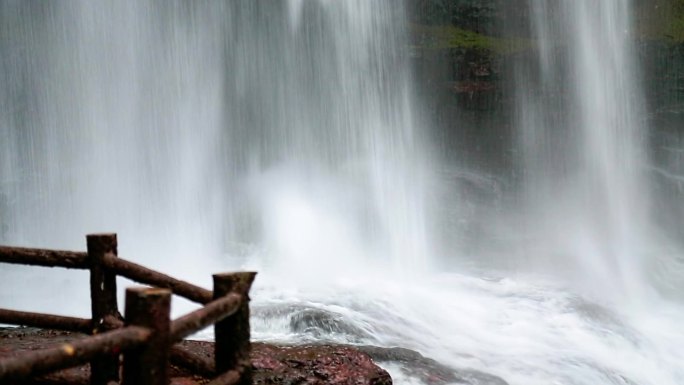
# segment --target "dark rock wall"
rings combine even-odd
[[[440,157],[461,165],[465,162],[483,172],[501,172],[510,161],[508,157],[511,138],[510,116],[512,96],[509,72],[512,60],[518,53],[520,41],[503,33],[502,27],[506,22],[505,11],[511,8],[511,1],[495,0],[410,0],[409,4],[415,76],[421,92],[421,100],[425,103]]]
[[[441,158],[461,168],[509,181],[515,181],[516,119],[514,82],[516,69],[527,68],[534,72],[534,37],[528,16],[528,0],[408,0],[411,38],[411,53],[414,60],[415,77],[433,129],[433,137]],[[634,36],[641,65],[647,115],[643,117],[649,127],[651,183],[656,215],[675,240],[684,238],[684,204],[679,204],[684,198],[684,0],[634,0]]]
[[[412,38],[411,53],[414,59],[415,76],[432,121],[436,127],[436,135],[444,145],[442,151],[446,154],[465,147],[476,151],[484,147],[502,148],[490,142],[511,139],[511,126],[515,95],[513,91],[514,68],[528,68],[533,62],[534,37],[530,31],[526,0],[408,0]],[[638,45],[648,112],[654,135],[667,135],[670,142],[684,131],[681,118],[684,107],[684,0],[635,0],[635,40]],[[503,162],[489,161],[499,165]]]
[[[654,206],[660,222],[670,233],[672,238],[684,246],[684,204],[680,204],[684,198],[684,44],[680,43],[675,44],[665,41],[653,41],[642,44],[641,57],[645,74],[644,81],[649,114],[646,118],[651,129],[649,137],[651,144],[652,167],[651,178],[654,189]]]
[[[448,129],[444,124],[455,121],[450,110],[457,107],[460,111],[482,111],[486,114],[511,111],[513,64],[528,60],[534,45],[534,38],[530,30],[526,0],[408,0],[412,39],[411,49],[414,60],[416,77],[427,102],[441,127]],[[652,114],[659,113],[667,106],[681,105],[684,97],[684,0],[634,0],[636,12],[634,18],[636,35],[643,71],[645,88],[649,110]],[[677,128],[667,124],[668,130]]]

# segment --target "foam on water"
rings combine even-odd
[[[684,339],[677,321],[684,316],[684,307],[655,299],[646,307],[630,308],[592,301],[573,294],[563,287],[533,279],[479,278],[472,275],[442,274],[437,273],[407,281],[395,279],[366,265],[353,275],[330,280],[322,286],[295,284],[281,273],[270,274],[266,266],[255,289],[253,324],[255,336],[259,339],[297,343],[323,341],[392,347],[397,346],[413,349],[450,367],[457,373],[472,371],[481,372],[470,383],[497,384],[492,375],[513,384],[679,384],[684,378],[682,343]],[[413,371],[396,363],[386,366],[401,384],[426,381]],[[304,309],[313,310],[319,322],[311,321],[304,328],[296,322]]]

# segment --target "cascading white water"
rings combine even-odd
[[[148,1],[131,3],[82,1],[65,4],[3,4],[3,61],[2,192],[9,203],[3,213],[8,227],[4,238],[13,243],[80,248],[85,232],[116,230],[124,241],[122,247],[169,269],[184,265],[186,255],[218,256],[247,244],[259,244],[286,261],[304,263],[316,274],[329,274],[329,264],[345,265],[350,258],[376,258],[409,272],[420,268],[427,251],[423,193],[427,164],[423,141],[414,129],[415,115],[402,42],[402,9],[379,2],[218,2],[204,5]]]
[[[529,0],[534,35],[538,44],[537,61],[519,71],[519,113],[524,175],[524,215],[529,243],[525,251],[541,256],[552,269],[564,266],[565,273],[587,290],[633,300],[643,299],[652,286],[662,284],[651,280],[653,266],[649,260],[665,249],[654,236],[646,177],[649,160],[646,148],[646,121],[632,32],[631,1],[602,1],[598,3],[585,1],[555,2]]]
[[[82,2],[51,4],[3,2],[2,7],[2,136],[2,193],[9,202],[2,216],[9,228],[4,237],[8,242],[83,249],[83,233],[114,230],[133,244],[146,250],[140,254],[211,254],[217,251],[216,240],[221,230],[224,180],[220,154],[223,123],[221,53],[223,46],[224,15],[219,7],[190,8],[182,6],[168,7],[150,2]]]
[[[295,281],[326,280],[376,263],[391,267],[388,271],[408,277],[424,269],[428,256],[425,184],[429,173],[427,143],[415,126],[419,118],[411,90],[403,8],[387,1],[295,1],[259,2],[248,0],[201,4],[163,1],[122,2],[0,3],[2,68],[0,129],[2,242],[12,244],[82,249],[84,233],[115,231],[120,235],[120,253],[146,265],[204,283],[213,272],[237,267],[249,254],[251,263],[262,259]],[[67,308],[54,297],[35,303],[11,288],[17,283],[35,276],[30,270],[11,266],[4,299],[30,309],[85,313],[83,290],[59,291],[64,298],[77,295]],[[55,273],[53,285],[83,286],[73,273]]]
[[[425,141],[415,124],[418,118],[412,95],[403,36],[403,10],[386,2],[348,1],[290,1],[266,7],[244,4],[238,8],[248,16],[234,20],[239,30],[227,51],[228,67],[237,71],[228,87],[227,120],[232,129],[230,149],[240,157],[231,156],[230,162],[241,164],[245,173],[234,175],[231,182],[246,185],[248,200],[232,202],[239,207],[228,211],[228,216],[238,219],[257,215],[255,230],[250,236],[268,249],[266,253],[276,256],[273,263],[298,264],[307,268],[293,270],[320,277],[374,260],[407,272],[415,271],[423,266],[428,253],[425,212],[425,181],[429,169]],[[242,227],[238,222],[230,232]],[[240,183],[247,174],[247,184]]]
[[[255,338],[289,342],[328,341],[412,348],[456,370],[469,384],[680,384],[683,380],[684,338],[679,330],[683,310],[677,305],[654,298],[650,309],[623,307],[611,296],[600,306],[556,284],[527,279],[522,274],[509,278],[430,272],[432,211],[427,185],[433,182],[430,146],[412,88],[401,1],[319,0],[195,2],[82,0],[70,2],[0,2],[0,184],[3,243],[83,249],[83,234],[102,230],[120,233],[120,255],[201,283],[213,272],[243,267],[260,271],[253,297]],[[629,29],[627,2],[605,0],[594,10],[590,1],[578,0],[542,11],[543,0],[530,3],[539,15],[541,75],[527,74],[541,83],[537,93],[523,93],[526,160],[531,205],[549,214],[541,217],[524,212],[525,222],[552,238],[542,249],[527,249],[528,260],[558,262],[557,252],[594,280],[603,279],[613,267],[620,278],[600,287],[616,290],[641,280],[641,245],[631,246],[647,217],[638,169],[641,161],[636,76],[624,31]],[[41,277],[41,300],[19,288],[23,279],[37,279],[34,272],[2,268],[0,291],[1,306],[79,315],[87,313],[87,299],[78,296],[88,284],[54,272]],[[553,84],[576,84],[556,106],[546,102]],[[425,381],[390,362],[397,384]],[[587,247],[573,247],[578,238],[596,250],[585,263]],[[536,264],[521,259],[518,270],[533,269]],[[556,120],[543,107],[569,114]],[[553,46],[573,55],[555,56]],[[556,137],[554,129],[576,132]],[[560,147],[541,146],[551,140]]]
[[[629,33],[631,27],[629,2],[615,1],[550,2],[530,0],[536,32],[538,63],[517,79],[520,89],[522,167],[527,175],[522,182],[524,207],[511,226],[523,245],[521,258],[515,258],[513,246],[496,258],[505,267],[482,278],[435,272],[406,281],[398,280],[372,264],[353,273],[353,278],[341,273],[321,286],[311,281],[293,283],[285,276],[293,271],[260,265],[264,285],[258,288],[259,298],[254,302],[256,335],[261,339],[293,342],[322,341],[408,347],[459,370],[460,381],[471,384],[590,384],[678,384],[684,377],[680,363],[684,352],[678,345],[684,340],[676,325],[683,315],[681,305],[663,300],[651,292],[652,283],[645,272],[653,247],[643,171],[647,165],[638,74]],[[389,366],[400,383],[420,383],[427,380],[405,366]],[[547,278],[545,282],[527,273],[542,271]],[[509,273],[515,278],[498,278]]]

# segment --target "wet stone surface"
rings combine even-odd
[[[426,357],[415,351],[403,348],[387,348],[372,346],[359,346],[358,349],[372,357],[372,359],[380,364],[388,363],[400,366],[403,373],[408,376],[415,378],[424,383],[434,385],[452,384],[475,385],[508,385],[506,381],[497,376],[471,369],[455,369],[430,358]]]

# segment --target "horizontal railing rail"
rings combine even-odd
[[[170,331],[171,339],[175,342],[179,342],[191,335],[225,318],[234,314],[239,310],[243,297],[235,293],[231,293],[223,297],[209,303],[203,307],[180,318],[172,322]]]
[[[257,273],[250,272],[214,274],[214,290],[210,291],[118,257],[116,234],[87,235],[88,253],[79,252],[0,246],[0,262],[40,266],[90,270],[90,282],[92,318],[87,319],[4,309],[0,309],[0,323],[79,332],[93,335],[57,347],[19,353],[9,358],[0,359],[0,383],[23,380],[91,362],[91,385],[134,384],[169,384],[168,369],[169,362],[192,369],[202,375],[215,378],[210,384],[246,385],[251,383],[249,308],[249,290]],[[215,359],[212,363],[172,345],[213,324],[215,334]],[[157,288],[130,288],[126,290],[125,318],[119,314],[116,296],[116,276],[122,276]],[[205,306],[174,320],[170,320],[170,298],[173,293]],[[123,368],[121,368],[119,355],[123,355]]]
[[[50,329],[55,329],[85,333],[90,333],[91,329],[91,320],[87,319],[72,317],[60,316],[47,314],[0,309],[0,323],[5,324],[10,324]]]
[[[110,255],[105,255],[102,262],[105,268],[121,276],[137,282],[170,289],[175,294],[197,303],[206,304],[212,300],[212,292],[196,285],[172,277],[132,262]],[[81,269],[86,270],[90,268],[90,261],[87,253],[81,252],[0,246],[0,262],[47,267],[59,267],[71,269]]]
[[[30,248],[0,246],[0,262],[6,263],[50,267],[59,267],[75,269],[89,269],[88,256],[87,252],[79,252]]]
[[[119,276],[125,277],[134,281],[150,285],[169,289],[175,294],[200,304],[206,304],[212,300],[212,292],[200,287],[184,281],[180,280],[129,261],[109,255],[106,255],[103,260],[104,267],[110,271],[115,273]]]

